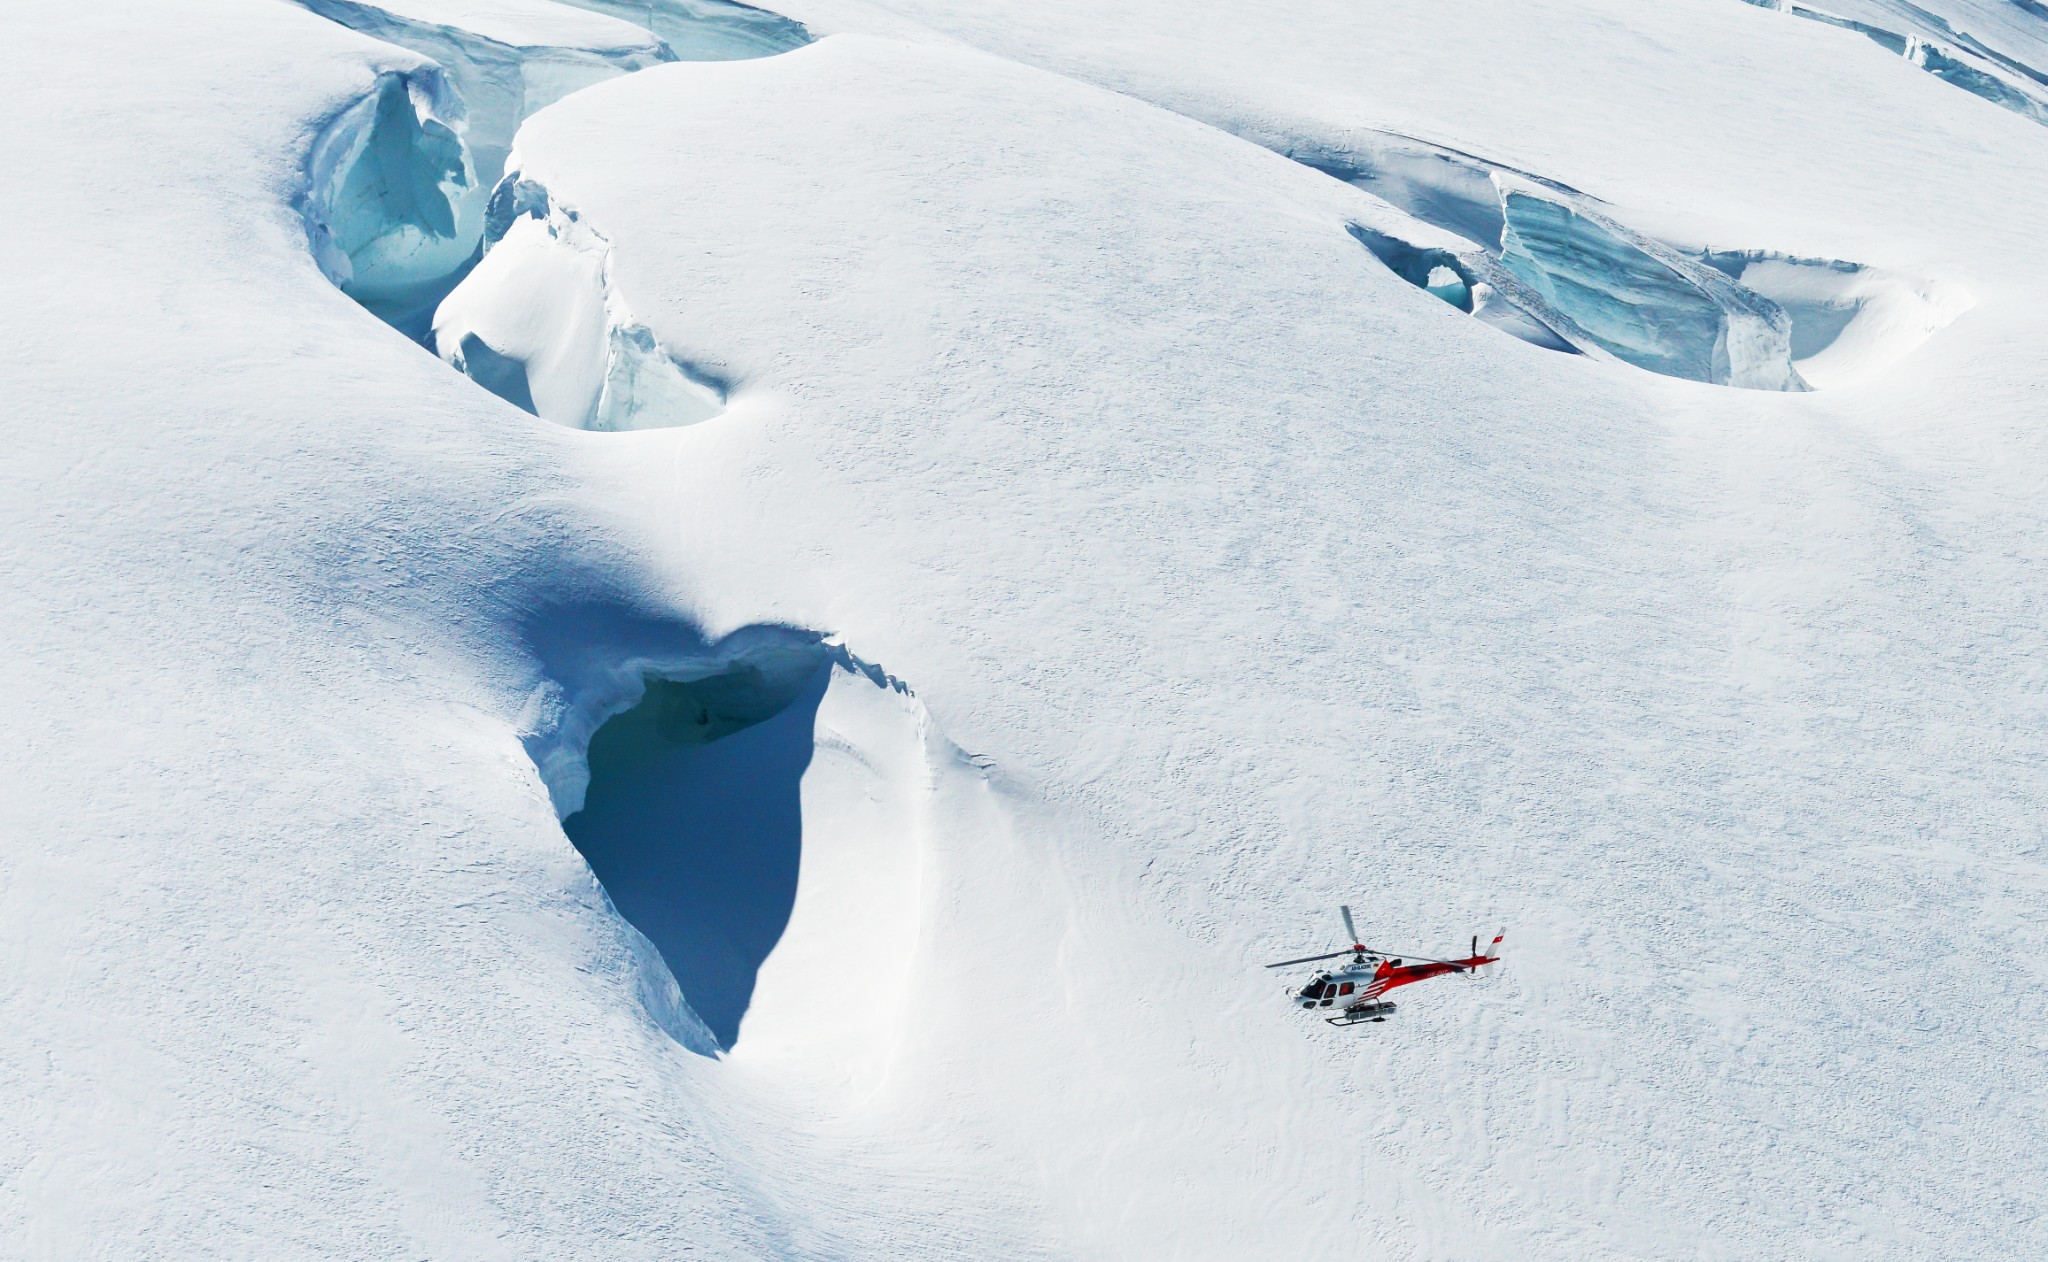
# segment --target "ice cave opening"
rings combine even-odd
[[[796,901],[803,838],[801,783],[813,757],[815,720],[833,671],[825,649],[740,657],[703,676],[674,678],[648,675],[639,701],[599,725],[588,746],[589,781],[581,808],[564,819],[564,830],[591,867],[616,909],[657,949],[690,1008],[724,1050],[734,1046],[762,965],[783,935]]]

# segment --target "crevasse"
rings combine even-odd
[[[473,255],[485,208],[475,172],[458,132],[461,107],[438,67],[426,66],[411,71],[380,74],[372,91],[341,112],[316,139],[310,151],[302,209],[315,258],[327,276],[345,292],[389,322],[398,323],[433,305]]]
[[[811,42],[810,32],[801,24],[780,15],[730,0],[561,0],[569,5],[633,22],[656,34],[672,51],[677,60],[741,60],[767,56],[791,50]]]
[[[809,43],[809,33],[796,22],[728,0],[590,0],[573,8],[538,0],[511,0],[460,12],[423,0],[296,0],[302,7],[350,28],[432,59],[433,65],[382,79],[375,93],[343,113],[316,144],[308,182],[307,219],[322,266],[343,290],[413,339],[426,341],[434,309],[479,258],[485,201],[503,173],[515,133],[524,118],[576,91],[607,79],[675,60],[732,60],[770,55]],[[643,389],[659,391],[666,383],[658,372]],[[450,24],[454,13],[479,29]]]
[[[1517,190],[1505,193],[1501,261],[1615,357],[1666,376],[1748,388],[1795,391],[1809,388],[1791,364],[1791,320],[1776,304],[1709,267],[1689,259],[1582,208]]]
[[[1342,151],[1291,148],[1286,155],[1367,191],[1401,213],[1351,225],[1352,234],[1394,273],[1479,320],[1536,346],[1625,362],[1664,375],[1721,385],[1782,391],[1833,388],[1880,373],[1970,306],[1955,286],[1835,260],[1793,257],[1768,251],[1718,251],[1678,245],[1628,227],[1596,199],[1558,182],[1402,135],[1367,132]]]
[[[1744,0],[1750,4],[1863,35],[1872,42],[1938,78],[1984,100],[2045,126],[2048,120],[2048,75],[1993,47],[1936,14],[1904,0],[1881,6],[1892,13],[1900,30],[1845,15],[1783,0]],[[2035,17],[2041,17],[2033,0],[2013,0],[2014,6]]]
[[[349,28],[421,54],[439,64],[462,104],[463,134],[480,184],[489,189],[501,177],[517,124],[543,107],[594,83],[674,59],[674,54],[648,31],[617,21],[575,14],[579,28],[552,32],[558,40],[580,35],[581,43],[510,42],[511,30],[504,39],[427,20],[404,11],[354,0],[299,0],[303,7]]]

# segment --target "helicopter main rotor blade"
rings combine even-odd
[[[1354,945],[1360,941],[1354,926],[1352,912],[1348,905],[1340,906],[1340,911],[1347,933],[1347,940]]]
[[[1347,949],[1341,951],[1289,960],[1264,966],[1270,968],[1284,967],[1352,955],[1353,951]]]
[[[1459,964],[1463,962],[1421,956],[1398,951],[1386,951],[1374,948],[1366,948],[1366,953],[1391,958],[1443,964]]]

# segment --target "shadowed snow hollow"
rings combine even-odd
[[[1735,279],[1745,288],[1771,300],[1790,317],[1793,366],[1805,381],[1819,389],[1851,385],[1880,376],[1969,308],[1971,300],[1958,286],[1834,260],[1794,258],[1762,251],[1704,253],[1703,261]]]
[[[563,815],[563,827],[618,910],[648,944],[641,991],[651,1015],[682,1044],[703,1053],[734,1050],[744,1032],[749,1056],[817,1079],[874,1085],[896,1038],[904,972],[916,936],[922,801],[929,787],[922,711],[906,688],[841,650],[799,633],[756,627],[715,648],[666,659],[627,654],[608,667],[601,651],[580,650],[563,701],[528,744]],[[821,1037],[814,1019],[822,996],[836,1013],[831,1037]]]

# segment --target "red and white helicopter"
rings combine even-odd
[[[1276,969],[1351,955],[1348,966],[1318,973],[1296,993],[1291,984],[1288,991],[1300,1008],[1307,1010],[1337,1009],[1327,1020],[1333,1025],[1346,1026],[1366,1021],[1384,1021],[1397,1005],[1381,997],[1393,988],[1450,974],[1482,975],[1484,969],[1500,961],[1505,929],[1495,936],[1485,953],[1480,952],[1478,936],[1473,936],[1470,956],[1460,959],[1436,959],[1392,953],[1369,948],[1359,943],[1349,906],[1339,907],[1352,948],[1266,965]]]

